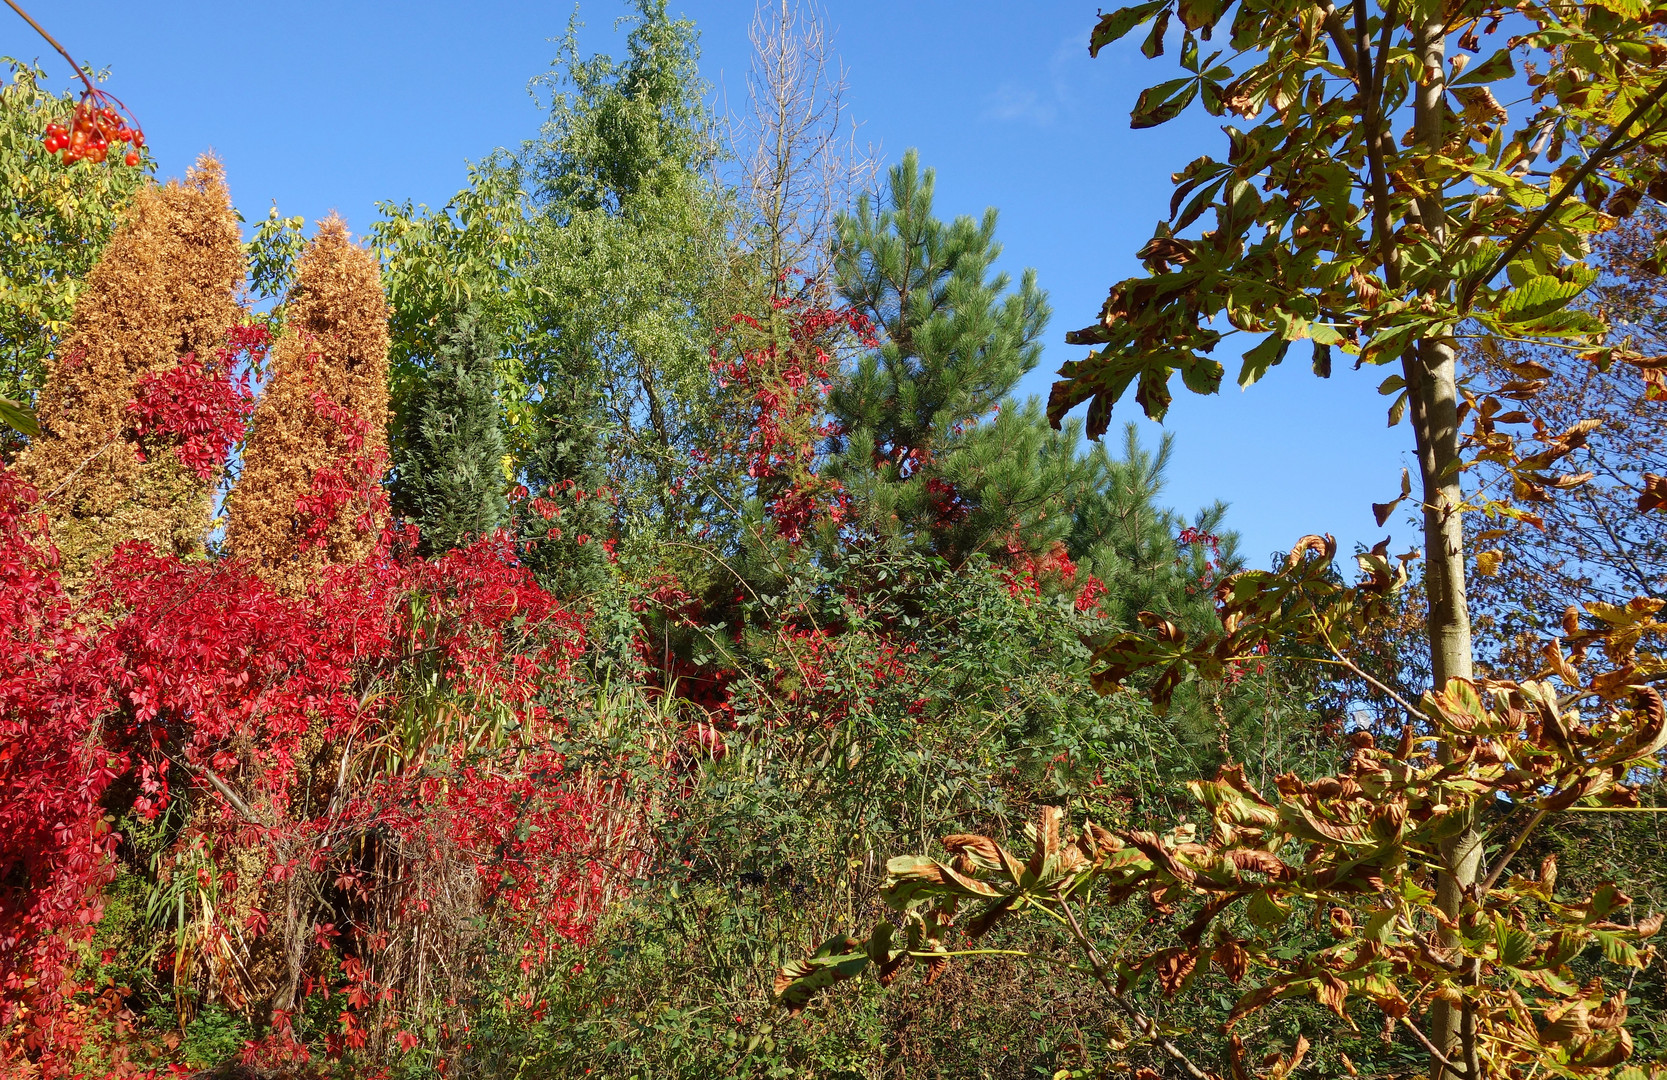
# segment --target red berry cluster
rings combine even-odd
[[[69,165],[83,159],[102,164],[115,147],[130,146],[121,160],[129,167],[138,166],[144,142],[142,130],[118,100],[101,90],[91,89],[84,92],[68,126],[56,121],[48,123],[43,140],[48,155],[63,151],[62,164]]]

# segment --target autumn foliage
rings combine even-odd
[[[201,559],[209,493],[250,415],[249,362],[265,351],[265,330],[244,322],[230,294],[242,271],[220,170],[206,162],[189,182],[144,192],[96,270],[42,407],[45,435],[21,467],[0,476],[0,840],[0,1065],[9,1076],[68,1072],[93,1031],[121,1034],[127,988],[87,983],[87,947],[101,921],[122,846],[141,842],[116,830],[118,814],[151,835],[150,865],[169,920],[149,961],[173,987],[181,1025],[208,1002],[257,1017],[262,1034],[242,1051],[255,1064],[413,1047],[442,972],[490,947],[544,964],[566,940],[584,939],[602,897],[630,874],[640,847],[618,769],[570,767],[560,746],[575,701],[569,671],[586,646],[584,620],[539,587],[501,535],[430,560],[417,557],[414,532],[384,528],[385,312],[374,260],[327,221],[301,266],[234,504],[229,559]],[[343,1002],[333,1033],[321,1040],[296,1036],[297,1012],[334,994]],[[118,1075],[136,1072],[120,1040],[99,1050]],[[463,1032],[427,1036],[440,1053]],[[30,480],[62,489],[46,500]]]
[[[219,163],[206,156],[185,181],[145,189],[136,197],[78,299],[69,332],[60,344],[36,408],[42,434],[19,465],[20,474],[51,507],[50,530],[69,582],[80,582],[93,562],[127,539],[144,540],[160,550],[183,555],[201,551],[208,525],[212,479],[239,431],[190,430],[181,412],[166,410],[163,401],[188,399],[193,372],[215,365],[240,314],[233,296],[245,276],[238,227]],[[218,412],[236,415],[241,406],[229,401]],[[235,389],[218,378],[225,394],[235,397]]]
[[[387,518],[387,495],[380,482],[387,465],[387,306],[375,257],[351,242],[343,221],[327,219],[300,260],[294,290],[285,306],[284,328],[270,354],[271,379],[256,409],[244,465],[229,513],[226,545],[280,591],[298,596],[324,565],[354,563],[370,552]]]

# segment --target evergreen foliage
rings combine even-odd
[[[1014,541],[1036,551],[1062,534],[1081,471],[1074,455],[1076,433],[1054,434],[1034,407],[1015,408],[1008,398],[1020,378],[1038,363],[1050,308],[1029,269],[1013,291],[1008,276],[990,269],[1002,250],[994,238],[997,216],[991,208],[977,221],[963,215],[947,225],[933,214],[934,176],[912,151],[890,172],[884,200],[862,197],[854,214],[842,217],[835,278],[842,299],[873,322],[880,344],[862,355],[829,395],[829,409],[841,430],[831,439],[829,473],[841,481],[859,508],[853,525],[864,531],[959,560],[976,550],[1002,549]]]
[[[1137,424],[1126,424],[1121,457],[1114,456],[1103,442],[1095,442],[1084,463],[1087,476],[1076,503],[1066,544],[1073,559],[1103,582],[1108,590],[1100,605],[1118,627],[1133,627],[1139,611],[1152,611],[1193,624],[1214,618],[1209,586],[1214,578],[1243,568],[1236,534],[1224,528],[1227,506],[1219,501],[1198,511],[1190,523],[1164,504],[1163,496],[1174,444],[1173,433],[1164,433],[1155,450],[1147,450],[1140,441]]]
[[[497,359],[498,340],[483,324],[474,307],[459,312],[438,337],[437,351],[424,383],[413,394],[402,420],[404,432],[396,451],[392,499],[394,512],[407,516],[419,526],[423,551],[435,553],[459,547],[498,528],[507,510],[503,469],[505,450],[499,415]]]

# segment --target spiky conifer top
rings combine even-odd
[[[386,469],[388,310],[375,257],[352,242],[344,223],[334,215],[324,221],[297,266],[296,282],[283,308],[283,330],[271,352],[271,378],[255,411],[242,474],[230,500],[226,545],[233,555],[247,559],[278,590],[298,595],[325,565],[354,563],[370,552],[387,517],[387,499],[380,482]]]

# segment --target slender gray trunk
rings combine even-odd
[[[1434,688],[1441,689],[1451,678],[1470,678],[1473,673],[1472,637],[1465,592],[1465,552],[1461,508],[1463,501],[1459,464],[1455,352],[1451,340],[1424,339],[1403,358],[1410,416],[1416,439],[1422,485],[1425,578],[1428,606],[1427,630]],[[1442,114],[1444,90],[1445,26],[1438,18],[1419,25],[1414,48],[1423,61],[1424,72],[1415,101],[1415,135],[1428,151],[1437,151],[1443,146]],[[1466,890],[1477,882],[1482,853],[1481,835],[1473,819],[1464,831],[1441,845],[1443,867],[1437,878],[1437,904],[1444,913],[1456,920]],[[1452,1059],[1473,1060],[1460,1042],[1475,1035],[1469,1025],[1461,1025],[1462,1010],[1439,999],[1431,1005],[1429,1038]],[[1447,231],[1440,192],[1420,201],[1418,218],[1439,244]],[[1433,1059],[1429,1070],[1433,1080],[1457,1080],[1458,1075]],[[1445,947],[1457,944],[1451,931],[1439,935]]]

